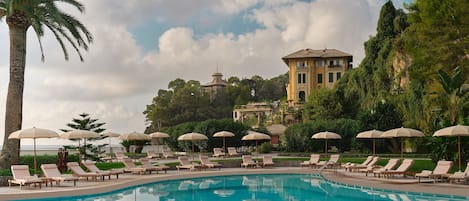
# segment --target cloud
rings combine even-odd
[[[326,47],[338,49],[353,54],[356,66],[364,56],[363,43],[374,32],[381,2],[366,0],[345,1],[341,0],[319,0],[310,2],[296,1],[263,1],[259,0],[245,1],[219,1],[207,0],[190,2],[172,1],[146,0],[120,1],[104,0],[98,1],[88,0],[83,2],[87,9],[85,15],[79,17],[94,35],[95,41],[91,46],[89,51],[84,53],[85,62],[79,62],[74,52],[69,48],[71,58],[69,62],[64,61],[62,51],[51,34],[47,33],[43,40],[46,53],[46,62],[40,62],[39,49],[33,32],[28,32],[28,50],[24,102],[24,127],[36,126],[56,129],[61,128],[80,113],[85,112],[106,122],[109,129],[118,132],[143,131],[145,127],[143,112],[146,104],[150,104],[158,89],[166,89],[168,82],[177,78],[199,80],[202,84],[211,80],[210,75],[217,69],[226,77],[235,76],[244,78],[256,75],[268,78],[287,72],[288,68],[282,61],[281,57],[303,48],[321,49]],[[212,19],[226,15],[241,15],[263,26],[243,34],[223,33],[209,33],[201,35],[194,34],[195,24],[191,26],[177,25],[206,10],[213,10]],[[173,23],[172,27],[147,42],[156,44],[153,52],[143,52],[130,30],[137,24],[143,23],[154,27],[153,22],[161,20]],[[3,128],[7,81],[8,79],[5,47],[0,53],[0,84],[0,128]],[[0,42],[7,43],[7,33],[2,29],[5,25],[0,25]]]

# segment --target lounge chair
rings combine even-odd
[[[82,177],[87,179],[87,181],[90,177],[94,180],[97,180],[97,177],[101,177],[103,181],[106,175],[107,176],[108,176],[110,180],[110,174],[99,173],[93,172],[85,172],[80,166],[77,162],[69,162],[68,161],[67,166],[72,172],[74,176],[78,177]]]
[[[152,150],[148,150],[147,153],[147,158],[151,159],[155,158],[159,158],[160,157],[159,154],[155,153],[156,152]]]
[[[50,181],[52,187],[52,182],[55,181],[58,186],[60,186],[60,182],[71,181],[73,181],[75,187],[76,185],[76,183],[79,179],[79,177],[73,177],[75,176],[68,174],[69,175],[65,175],[61,174],[56,164],[42,164],[41,167],[41,169],[46,179]]]
[[[221,157],[225,156],[225,154],[222,148],[213,148],[213,150],[214,154],[211,156],[216,157]]]
[[[180,163],[181,164],[176,166],[179,172],[180,169],[186,169],[193,170],[202,168],[202,165],[195,163],[191,163],[187,157],[188,156],[179,156],[178,159]]]
[[[253,160],[251,155],[244,155],[243,154],[242,159],[241,167],[249,168],[250,167],[257,167],[258,164],[254,161]]]
[[[378,156],[374,156],[372,160],[365,166],[359,165],[354,166],[350,166],[348,167],[349,171],[353,172],[354,171],[360,171],[362,169],[373,169],[376,165],[376,164],[380,158]]]
[[[152,170],[148,170],[145,168],[140,166],[136,166],[132,159],[128,158],[124,158],[122,162],[123,162],[125,166],[124,171],[126,172],[130,172],[136,174],[145,174],[147,171],[151,173]]]
[[[332,155],[331,155],[329,160],[327,161],[321,161],[316,165],[321,166],[326,166],[327,168],[331,168],[340,167],[340,165],[339,161],[340,155],[338,154],[334,154]]]
[[[399,162],[400,159],[395,159],[396,158],[392,159],[389,159],[386,165],[378,169],[376,169],[372,171],[375,177],[377,177],[375,176],[381,177],[381,175],[384,171],[391,170],[396,167],[398,162]],[[366,177],[368,173],[367,171],[366,175]]]
[[[415,175],[418,179],[419,183],[421,182],[421,178],[428,178],[433,179],[433,182],[436,183],[439,178],[441,180],[443,177],[444,176],[448,174],[448,172],[452,166],[453,165],[453,161],[449,161],[439,160],[434,170],[433,171],[429,170],[422,170],[422,172],[418,173]]]
[[[165,159],[170,158],[174,158],[175,156],[173,152],[171,150],[167,149],[163,149],[163,156]]]
[[[166,166],[156,166],[150,163],[150,160],[147,158],[142,158],[141,160],[140,158],[141,166],[141,167],[146,168],[151,174],[151,171],[156,171],[158,175],[159,171],[165,171],[163,172],[167,173],[167,169],[170,167]]]
[[[228,156],[232,157],[233,156],[237,156],[240,154],[238,153],[237,152],[235,147],[229,147],[227,148],[228,152]]]
[[[11,187],[11,184],[16,184],[20,185],[20,191],[22,188],[22,186],[29,185],[33,185],[34,183],[34,186],[39,185],[40,189],[42,184],[46,181],[36,176],[38,175],[31,176],[29,170],[29,166],[27,165],[13,165],[11,166],[11,170],[13,177],[13,179],[9,180],[8,179],[9,187]]]
[[[263,155],[263,159],[260,165],[263,167],[270,167],[268,166],[273,167],[274,165],[274,164],[273,160],[272,155]]]
[[[208,168],[214,168],[219,167],[217,168],[221,169],[222,165],[218,163],[214,162],[211,162],[208,157],[209,156],[199,155],[199,160],[200,158],[201,164],[202,166]]]
[[[123,169],[119,169],[103,170],[102,170],[95,166],[96,162],[94,161],[89,161],[87,160],[82,163],[90,172],[94,172],[106,175],[109,175],[109,179],[111,175],[116,175],[117,180],[118,179],[120,174],[124,173],[124,171]]]
[[[469,161],[466,166],[466,168],[464,172],[456,172],[453,174],[448,175],[449,182],[452,183],[456,180],[459,181],[467,181],[465,182],[469,181]]]
[[[364,160],[361,164],[353,163],[347,163],[342,166],[346,169],[345,170],[351,171],[351,167],[361,167],[366,168],[369,162],[370,163],[374,157],[372,156],[368,156],[365,161]]]
[[[389,170],[383,171],[381,174],[385,177],[389,177],[387,178],[397,175],[401,175],[405,176],[406,172],[407,174],[409,170],[414,163],[414,160],[412,159],[404,159],[400,165],[396,170]]]
[[[311,154],[310,156],[310,160],[306,161],[304,161],[301,163],[300,164],[301,167],[306,166],[312,166],[310,167],[315,168],[319,162],[320,160],[320,155],[318,154]]]

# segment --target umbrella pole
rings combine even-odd
[[[86,161],[86,137],[84,140],[84,161]]]
[[[373,139],[373,157],[375,154],[375,139]]]
[[[192,143],[192,151],[193,161],[195,157],[194,141],[193,140]]]
[[[225,141],[225,137],[223,137],[223,151],[226,153],[227,152],[226,147]]]
[[[37,164],[36,159],[36,138],[33,139],[34,143],[34,175],[36,175]]]
[[[401,138],[401,159],[403,159],[403,154],[404,146],[403,148],[404,143],[403,142],[403,138]]]
[[[327,145],[328,147],[327,139],[325,139],[325,154],[327,157]]]
[[[258,148],[258,144],[257,140],[255,140],[256,142],[256,155],[259,155]]]
[[[459,169],[457,170],[461,171],[461,159],[460,146],[461,142],[460,141],[461,136],[458,136],[458,159],[459,167],[458,165]]]

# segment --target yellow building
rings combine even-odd
[[[290,106],[294,106],[303,103],[312,92],[323,87],[332,88],[336,81],[348,70],[352,68],[353,55],[334,49],[313,50],[311,49],[302,49],[286,56],[282,58],[289,68],[289,83],[287,86],[287,99]]]

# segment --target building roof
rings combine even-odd
[[[213,80],[212,81],[207,83],[201,86],[203,86],[203,87],[220,86],[225,87],[227,84],[228,83],[224,80],[222,78],[223,75],[221,73],[217,72],[215,72],[212,76]]]
[[[331,49],[313,50],[308,48],[306,49],[302,49],[281,58],[288,65],[287,61],[289,60],[287,59],[306,58],[327,58],[346,57],[350,57],[350,61],[352,57],[352,55],[341,51],[336,49]]]

